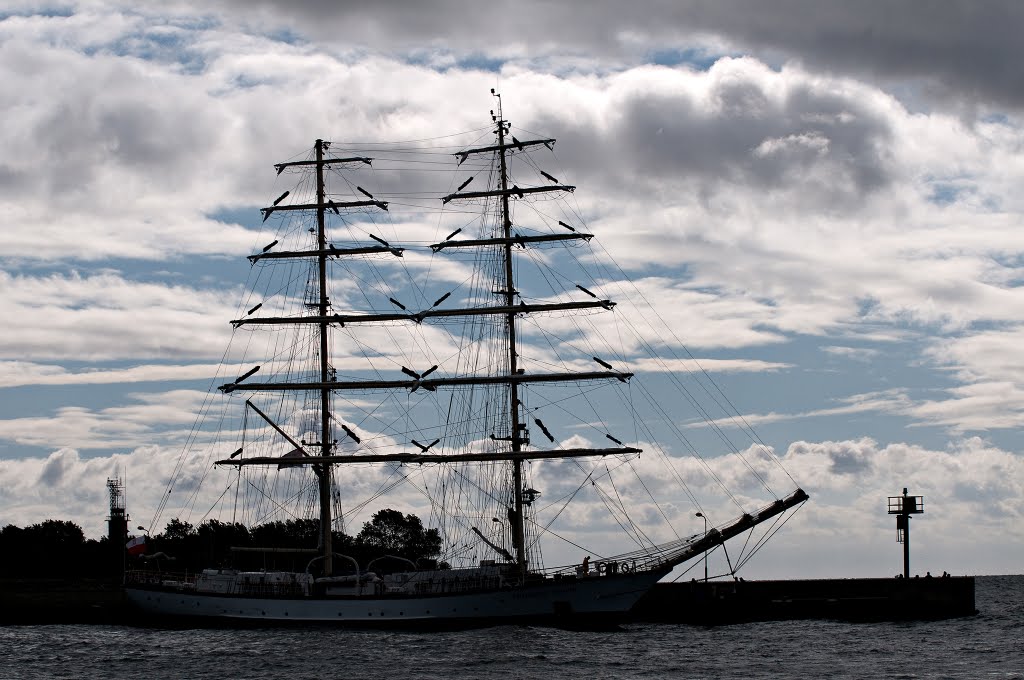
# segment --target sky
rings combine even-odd
[[[0,13],[0,213],[4,235],[0,264],[0,526],[70,518],[92,538],[104,534],[107,477],[126,477],[128,512],[148,525],[224,350],[253,252],[268,239],[258,211],[281,192],[271,165],[306,154],[313,139],[412,141],[486,126],[492,87],[501,91],[507,117],[518,128],[558,139],[557,159],[601,245],[636,282],[811,499],[744,571],[747,578],[889,576],[901,570],[901,550],[885,501],[905,488],[925,499],[925,513],[912,520],[914,569],[961,574],[1019,573],[1024,558],[1024,369],[1018,343],[1024,340],[1024,116],[1024,6],[1010,0],[890,2],[691,0],[631,3],[526,0],[493,13],[454,2],[186,1],[143,5],[105,1],[41,3],[12,1]]]

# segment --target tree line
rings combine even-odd
[[[163,531],[146,537],[146,552],[137,556],[125,555],[122,544],[114,545],[106,536],[98,540],[86,539],[80,526],[70,521],[50,520],[23,528],[8,524],[0,532],[0,576],[9,578],[104,577],[123,562],[125,568],[179,572],[200,570],[209,567],[304,571],[313,556],[309,551],[318,548],[320,538],[319,519],[299,519],[269,522],[253,527],[211,519],[196,526],[176,518],[169,521]],[[425,528],[418,516],[384,508],[375,514],[354,537],[337,531],[332,534],[333,551],[354,558],[363,570],[373,560],[375,572],[409,568],[406,559],[422,568],[435,567],[443,546],[438,530]],[[350,567],[349,560],[336,560],[336,573]]]
[[[86,539],[80,526],[70,521],[48,520],[22,528],[12,525],[4,526],[0,531],[0,576],[7,578],[59,578],[71,576],[78,578],[102,578],[110,576],[110,570],[112,546],[106,536],[98,540]]]

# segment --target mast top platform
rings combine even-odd
[[[888,497],[888,514],[903,515],[918,514],[922,514],[924,510],[923,496],[911,496],[907,494],[907,489],[903,488],[903,495]]]

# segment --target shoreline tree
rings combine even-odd
[[[137,557],[126,556],[126,568],[193,573],[209,567],[233,567],[242,569],[304,571],[312,558],[310,551],[318,548],[319,526],[317,519],[299,519],[269,522],[253,527],[211,519],[196,526],[175,517],[167,523],[163,532],[147,537],[145,554]],[[51,519],[22,528],[11,524],[0,528],[0,578],[111,578],[110,557],[114,548],[105,536],[98,540],[86,539],[80,526],[69,521]],[[354,537],[336,531],[334,535],[335,551],[353,557],[363,570],[375,559],[374,570],[382,572],[403,567],[400,561],[377,559],[387,556],[400,557],[426,569],[435,565],[443,543],[437,529],[426,529],[418,516],[389,509],[378,510]],[[290,548],[297,552],[259,552],[263,547]]]

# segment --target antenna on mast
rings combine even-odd
[[[496,122],[504,126],[505,124],[503,117],[501,94],[494,89],[496,88],[491,88],[490,91],[493,97],[497,98],[498,104],[498,112],[496,117],[493,110],[491,112],[492,121]]]

